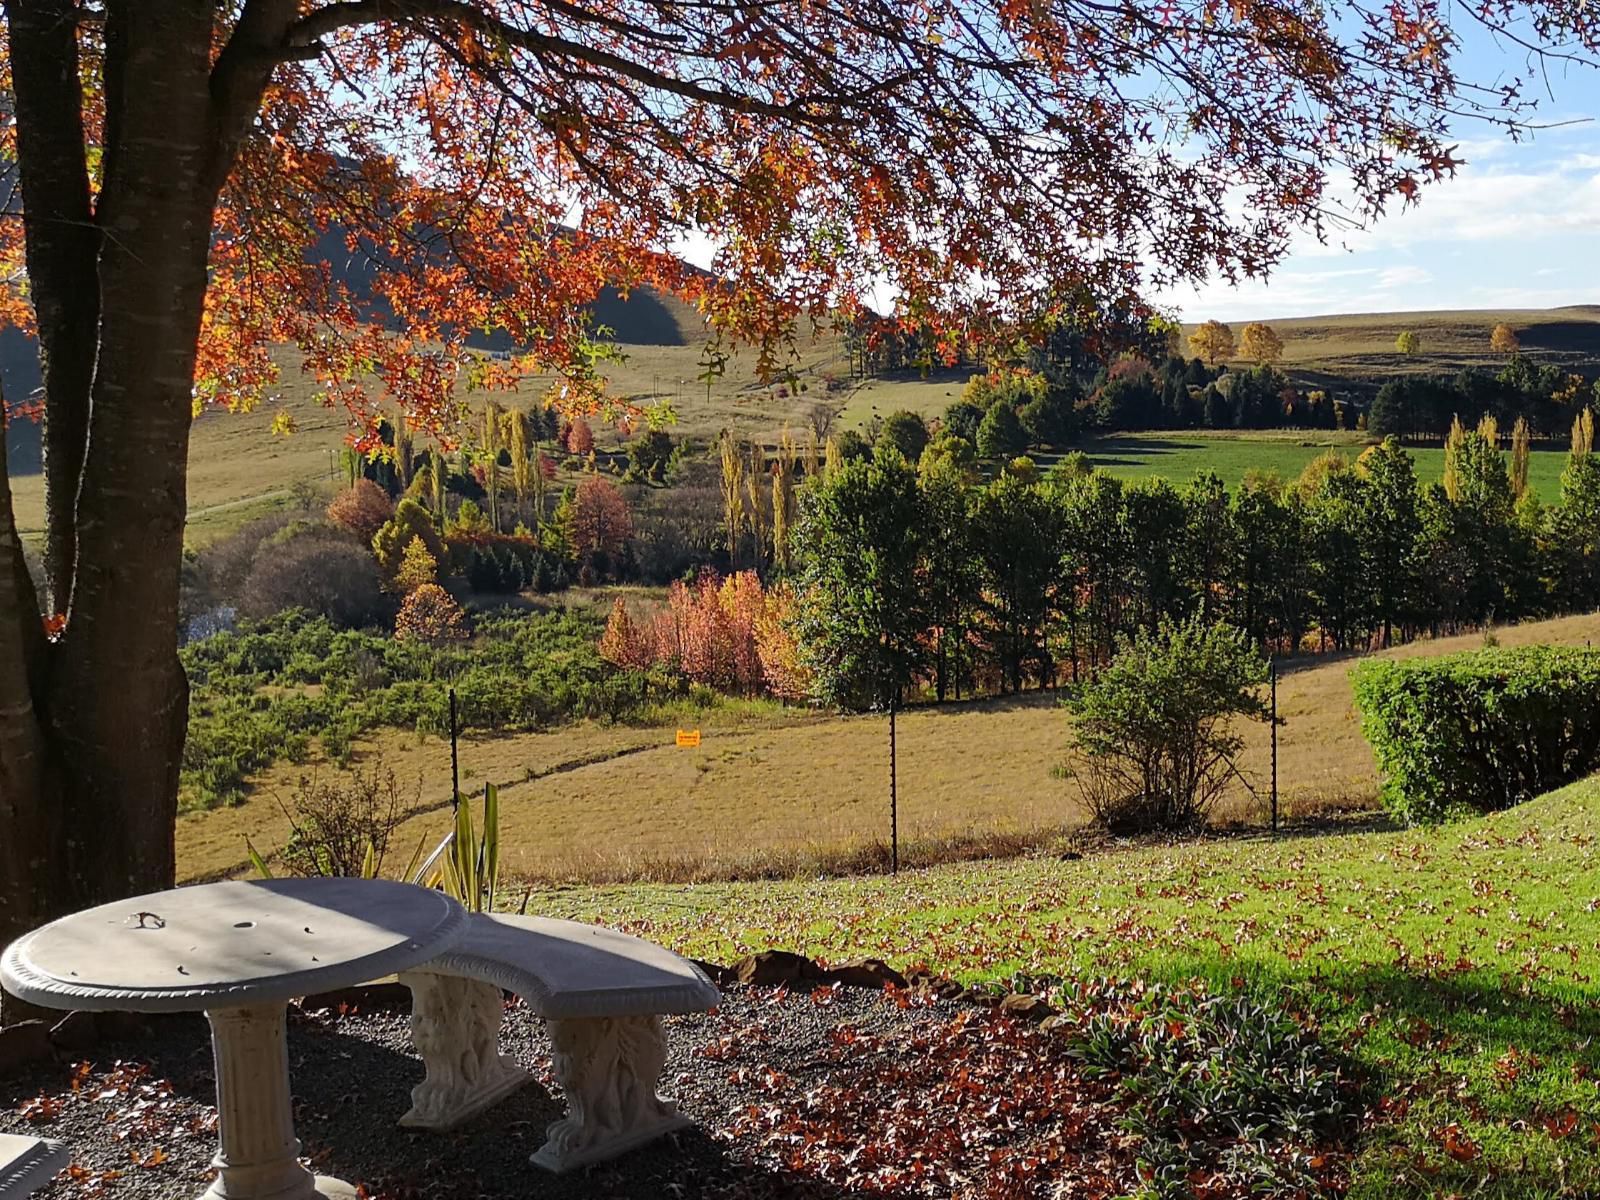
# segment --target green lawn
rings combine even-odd
[[[1246,837],[1108,851],[1070,862],[1047,858],[943,868],[899,876],[780,883],[563,890],[534,896],[529,909],[621,926],[695,955],[728,961],[747,951],[783,946],[830,960],[875,953],[901,965],[924,963],[969,982],[1006,982],[1019,972],[1031,975],[1109,975],[1171,981],[1199,978],[1311,1014],[1369,1083],[1370,1101],[1351,1196],[1600,1196],[1600,776],[1500,814],[1437,829]]]
[[[1366,445],[1366,434],[1295,432],[1228,435],[1179,431],[1135,434],[1093,440],[1082,447],[1096,465],[1113,475],[1130,478],[1160,475],[1181,483],[1203,470],[1215,471],[1231,488],[1237,485],[1249,469],[1273,471],[1292,481],[1313,458],[1334,448],[1354,458]],[[1541,501],[1554,504],[1559,498],[1560,476],[1569,458],[1565,446],[1533,450],[1530,462],[1530,483]],[[1440,446],[1406,447],[1414,457],[1419,480],[1427,484],[1441,478],[1443,469],[1443,450]]]

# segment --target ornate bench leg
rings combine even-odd
[[[555,1074],[568,1102],[568,1116],[549,1125],[546,1142],[531,1158],[532,1163],[556,1173],[614,1157],[671,1131],[693,1123],[655,1093],[666,1062],[667,1046],[660,1018],[654,1015],[623,1018],[548,1020]]]
[[[398,1124],[438,1131],[452,1128],[486,1109],[527,1082],[532,1076],[498,1051],[498,1035],[503,1017],[501,989],[483,982],[425,971],[403,972],[398,979],[413,992],[411,1027],[413,1042],[425,1064],[426,1078],[411,1091],[412,1106]]]

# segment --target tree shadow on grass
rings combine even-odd
[[[1032,689],[1002,696],[986,696],[973,699],[948,699],[943,702],[927,701],[900,709],[900,714],[916,713],[920,716],[947,717],[962,717],[976,712],[987,713],[1006,713],[1055,708],[1061,698],[1060,691],[1048,689]]]
[[[1514,971],[1483,968],[1425,970],[1381,962],[1291,969],[1288,964],[1176,956],[1150,972],[1174,982],[1201,977],[1220,990],[1239,985],[1288,1011],[1311,1016],[1322,1026],[1321,1042],[1348,1068],[1361,1091],[1368,1115],[1359,1136],[1374,1169],[1392,1179],[1394,1196],[1461,1194],[1477,1197],[1588,1196],[1596,1193],[1570,1190],[1576,1172],[1597,1169],[1591,1124],[1600,1120],[1600,1095],[1591,1081],[1600,1070],[1600,991],[1592,987],[1538,985]],[[1566,1112],[1576,1118],[1576,1135],[1568,1143],[1550,1135],[1548,1123]],[[1444,1128],[1459,1123],[1467,1138],[1450,1154]]]
[[[1166,438],[1143,438],[1107,437],[1084,442],[1079,448],[1098,464],[1109,461],[1105,456],[1125,454],[1137,456],[1129,461],[1129,465],[1137,465],[1150,457],[1179,452],[1205,451],[1207,444],[1203,441]]]

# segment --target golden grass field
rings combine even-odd
[[[887,721],[883,716],[831,716],[804,710],[744,709],[736,705],[692,718],[704,732],[699,749],[678,749],[673,726],[643,728],[582,724],[548,732],[465,741],[461,747],[462,788],[470,793],[493,781],[501,789],[503,862],[510,876],[599,878],[647,875],[650,863],[677,860],[736,861],[774,851],[835,849],[887,837]],[[900,715],[898,726],[901,831],[907,839],[1081,824],[1073,784],[1057,771],[1066,756],[1066,719],[1048,693],[1017,698],[917,708]],[[1352,657],[1301,660],[1286,667],[1279,684],[1281,810],[1290,819],[1373,806],[1379,781],[1352,705],[1349,677]],[[238,807],[184,815],[177,828],[180,879],[193,879],[244,870],[246,836],[265,854],[282,847],[290,828],[273,795],[289,798],[296,776],[315,768],[282,766],[259,778],[250,799]],[[403,861],[420,838],[436,841],[448,828],[449,746],[441,740],[393,731],[367,744],[361,757],[391,765],[406,783],[421,778],[421,809],[400,829],[395,853]],[[1600,639],[1600,613],[1502,628],[1496,634],[1505,645]],[[1269,762],[1267,730],[1251,727],[1244,766],[1265,793]],[[1483,640],[1474,635],[1421,643],[1388,652],[1401,657],[1473,648]],[[1258,800],[1236,788],[1221,816],[1242,822],[1262,819]]]

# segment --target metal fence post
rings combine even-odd
[[[452,687],[449,692],[449,706],[452,780],[452,812],[458,809],[460,800],[457,741],[458,737],[458,716],[456,692]]]
[[[898,833],[897,788],[896,720],[897,702],[892,696],[889,707],[890,790],[891,810],[891,874],[898,874]]]
[[[1276,661],[1273,657],[1269,662],[1270,695],[1271,757],[1271,828],[1274,835],[1278,830],[1278,749],[1277,672]]]

